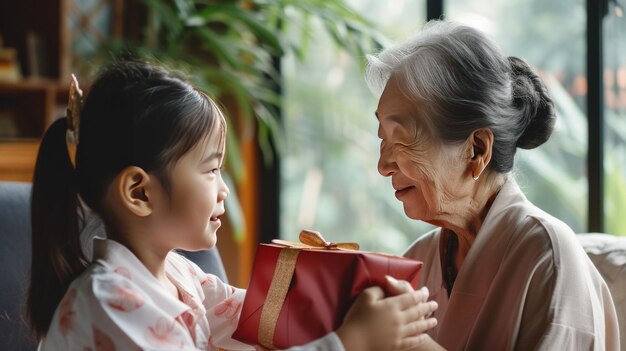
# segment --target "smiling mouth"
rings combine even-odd
[[[396,190],[395,195],[398,199],[408,193],[414,186],[409,186],[398,190]]]

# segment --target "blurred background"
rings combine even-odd
[[[374,113],[378,99],[367,88],[362,75],[367,55],[414,34],[429,18],[445,18],[477,27],[498,42],[506,54],[525,58],[541,72],[559,112],[556,130],[549,142],[539,149],[518,152],[515,175],[530,201],[569,224],[576,232],[599,231],[626,236],[626,25],[624,0],[388,0],[264,0],[232,1],[186,0],[0,0],[0,180],[30,181],[39,139],[48,124],[65,113],[70,73],[76,73],[86,90],[97,68],[117,56],[143,57],[186,72],[195,84],[220,101],[230,118],[227,171],[233,193],[227,202],[228,220],[218,242],[232,284],[246,286],[256,244],[278,237],[294,241],[303,227],[321,231],[329,241],[358,241],[364,249],[399,254],[431,226],[406,218],[389,182],[376,172],[379,144]]]

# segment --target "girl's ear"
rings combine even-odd
[[[469,170],[474,181],[477,181],[491,160],[494,137],[493,132],[487,128],[482,128],[471,133],[468,139],[470,146],[469,150],[470,154],[469,161]]]
[[[134,166],[124,168],[118,175],[117,180],[117,189],[122,205],[135,214],[135,215],[143,217],[150,215],[153,210],[153,205],[151,202],[152,188],[154,181],[142,168]]]

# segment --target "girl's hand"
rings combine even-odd
[[[363,291],[357,298],[347,314],[343,323],[336,332],[347,351],[358,350],[407,350],[425,347],[433,341],[424,332],[436,326],[437,321],[433,318],[424,318],[436,310],[437,304],[433,301],[427,302],[429,294],[426,288],[414,291],[408,282],[398,281],[394,279],[389,279],[386,289],[390,295],[397,294],[399,295],[385,298],[384,290],[379,287],[371,287]]]
[[[395,296],[400,294],[413,292],[415,291],[409,282],[402,280],[398,280],[391,276],[386,275],[386,284],[384,287],[385,293],[386,291],[387,296]],[[424,289],[428,289],[424,287]]]

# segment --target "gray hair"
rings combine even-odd
[[[505,57],[495,43],[480,32],[472,28],[450,22],[434,20],[427,23],[417,35],[374,56],[368,56],[366,79],[371,90],[381,93],[391,76],[397,81],[402,91],[408,98],[421,104],[437,136],[449,143],[462,142],[476,129],[489,128],[494,134],[492,157],[489,167],[496,172],[505,173],[512,169],[516,148],[532,149],[546,142],[552,133],[556,117],[553,103],[544,84],[534,71],[524,60],[514,57]]]

